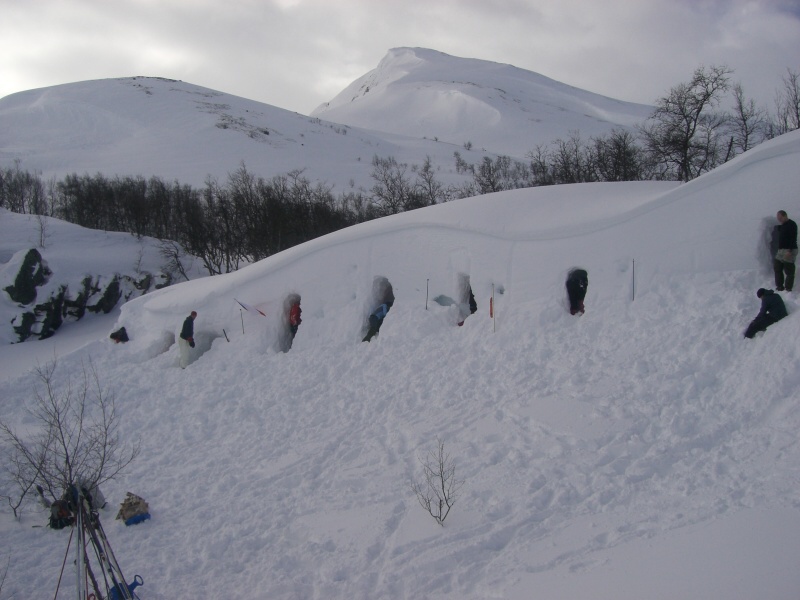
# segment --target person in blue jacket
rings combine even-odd
[[[771,290],[761,288],[756,293],[757,297],[761,299],[761,310],[755,318],[750,324],[744,334],[745,338],[752,339],[759,331],[765,331],[772,324],[786,317],[788,313],[784,303],[780,295]]]
[[[184,320],[179,337],[180,363],[180,367],[184,370],[188,365],[190,348],[194,348],[195,344],[193,338],[193,324],[197,315],[197,311],[192,311],[190,315]]]
[[[382,304],[375,309],[369,317],[369,329],[362,341],[369,342],[378,332],[386,315],[393,304],[391,301]]]

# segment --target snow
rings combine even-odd
[[[469,58],[456,57],[425,48],[394,48],[388,52],[376,68],[357,79],[330,101],[319,106],[311,115],[331,121],[371,130],[438,139],[458,145],[470,142],[476,147],[520,158],[540,145],[546,145],[558,139],[567,139],[578,131],[585,141],[590,137],[606,134],[613,128],[631,130],[651,114],[654,107],[616,100],[569,86],[536,73],[509,65]]]
[[[201,187],[209,177],[222,182],[244,163],[250,172],[266,179],[298,170],[312,182],[332,187],[335,195],[373,187],[371,159],[392,157],[408,166],[407,177],[415,179],[411,168],[430,158],[438,181],[459,186],[472,178],[455,170],[454,151],[472,165],[502,153],[524,162],[527,152],[579,130],[584,139],[609,132],[614,128],[631,128],[649,115],[652,107],[618,101],[574,88],[529,71],[481,60],[458,58],[428,49],[392,49],[375,70],[357,81],[310,117],[186,82],[154,77],[133,77],[79,82],[16,93],[0,99],[0,168],[10,168],[18,161],[20,169],[41,173],[46,180],[68,175],[151,176]],[[372,85],[368,94],[357,90]]]
[[[85,277],[91,276],[100,288],[105,285],[117,274],[141,280],[143,273],[149,273],[157,279],[165,262],[159,251],[159,240],[144,236],[140,238],[126,233],[89,230],[51,217],[13,213],[0,207],[0,290],[13,284],[25,255],[32,248],[36,248],[52,274],[44,285],[37,288],[36,303],[45,301],[62,286],[68,286],[71,298],[75,298]],[[17,341],[18,337],[9,324],[23,312],[30,311],[30,307],[20,307],[4,293],[0,297],[0,344],[9,344]],[[98,327],[108,327],[107,319],[87,312],[77,335],[85,337],[89,328],[96,333]],[[203,277],[201,261],[188,257],[184,262],[190,278]],[[37,346],[59,346],[66,343],[61,335]],[[33,351],[29,348],[17,352],[21,357]],[[67,321],[64,326],[69,329],[76,324]],[[95,325],[94,321],[100,321],[106,325]]]
[[[62,178],[70,173],[111,176],[153,176],[199,187],[210,177],[222,182],[243,164],[253,173],[266,179],[298,170],[312,182],[333,186],[336,193],[351,191],[351,181],[370,188],[371,158],[394,156],[401,162],[422,164],[427,154],[444,170],[441,179],[465,180],[465,176],[448,175],[447,170],[455,171],[452,145],[390,134],[379,134],[338,125],[247,99],[179,81],[148,77],[132,77],[72,83],[13,94],[0,100],[0,167],[9,168],[18,160],[20,169],[41,172],[45,178]]]
[[[118,480],[104,487],[110,505],[101,516],[123,571],[143,576],[140,598],[436,598],[749,599],[790,600],[800,594],[800,444],[800,362],[797,294],[782,293],[791,315],[751,341],[741,334],[758,309],[757,287],[772,287],[767,241],[778,208],[798,216],[800,131],[770,141],[689,184],[658,183],[594,184],[522,190],[472,198],[373,221],[309,242],[228,275],[192,280],[126,303],[115,320],[87,337],[76,323],[50,341],[0,346],[2,418],[29,427],[25,408],[37,379],[17,359],[58,357],[58,383],[91,359],[107,389],[114,393],[127,440],[140,439],[143,451]],[[32,505],[17,522],[7,510],[0,514],[1,559],[11,561],[2,595],[23,598],[52,596],[69,534],[38,527],[47,517]],[[465,487],[442,528],[419,506],[409,484],[422,477],[420,459],[433,449],[442,439]],[[376,340],[362,344],[366,316],[375,304],[374,278],[387,278],[396,299]],[[569,316],[564,292],[565,273],[578,265],[590,273],[585,316]],[[175,337],[188,311],[197,309],[196,348],[187,370],[178,369]],[[113,519],[127,490],[147,499],[153,519],[130,528]],[[458,298],[467,275],[479,307],[459,328],[460,307],[432,302],[438,294]],[[286,353],[284,301],[291,294],[301,295],[304,322]],[[123,324],[132,341],[115,346],[106,335]],[[243,311],[235,298],[266,313]],[[75,581],[68,568],[63,587]]]

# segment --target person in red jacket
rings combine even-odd
[[[301,310],[299,301],[295,301],[292,305],[290,309],[289,316],[289,323],[291,334],[292,339],[294,338],[302,321],[301,316]]]

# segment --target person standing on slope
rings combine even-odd
[[[788,313],[782,298],[772,290],[768,290],[761,288],[756,293],[757,297],[761,299],[761,310],[755,318],[750,324],[744,334],[745,338],[752,339],[759,331],[765,331],[772,324],[786,317]]]
[[[184,320],[179,339],[180,363],[180,367],[184,370],[188,364],[190,348],[194,348],[195,344],[193,338],[193,324],[197,315],[197,311],[192,311],[190,315]]]
[[[780,210],[777,214],[777,218],[780,224],[779,229],[778,249],[773,261],[776,289],[779,291],[792,291],[795,277],[795,264],[798,253],[797,237],[798,233],[797,223],[789,219],[785,210]]]

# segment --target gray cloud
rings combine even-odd
[[[735,70],[734,79],[743,83],[746,94],[770,109],[786,68],[800,69],[800,10],[797,2],[786,0],[608,0],[601,2],[590,0],[407,0],[398,3],[381,0],[234,0],[220,1],[84,0],[43,0],[35,2],[5,2],[0,27],[0,96],[28,89],[90,79],[143,75],[175,78],[305,113],[329,99],[358,76],[375,67],[390,47],[421,45],[455,55],[509,63],[591,91],[630,101],[650,103],[684,80],[700,65],[725,64]]]

